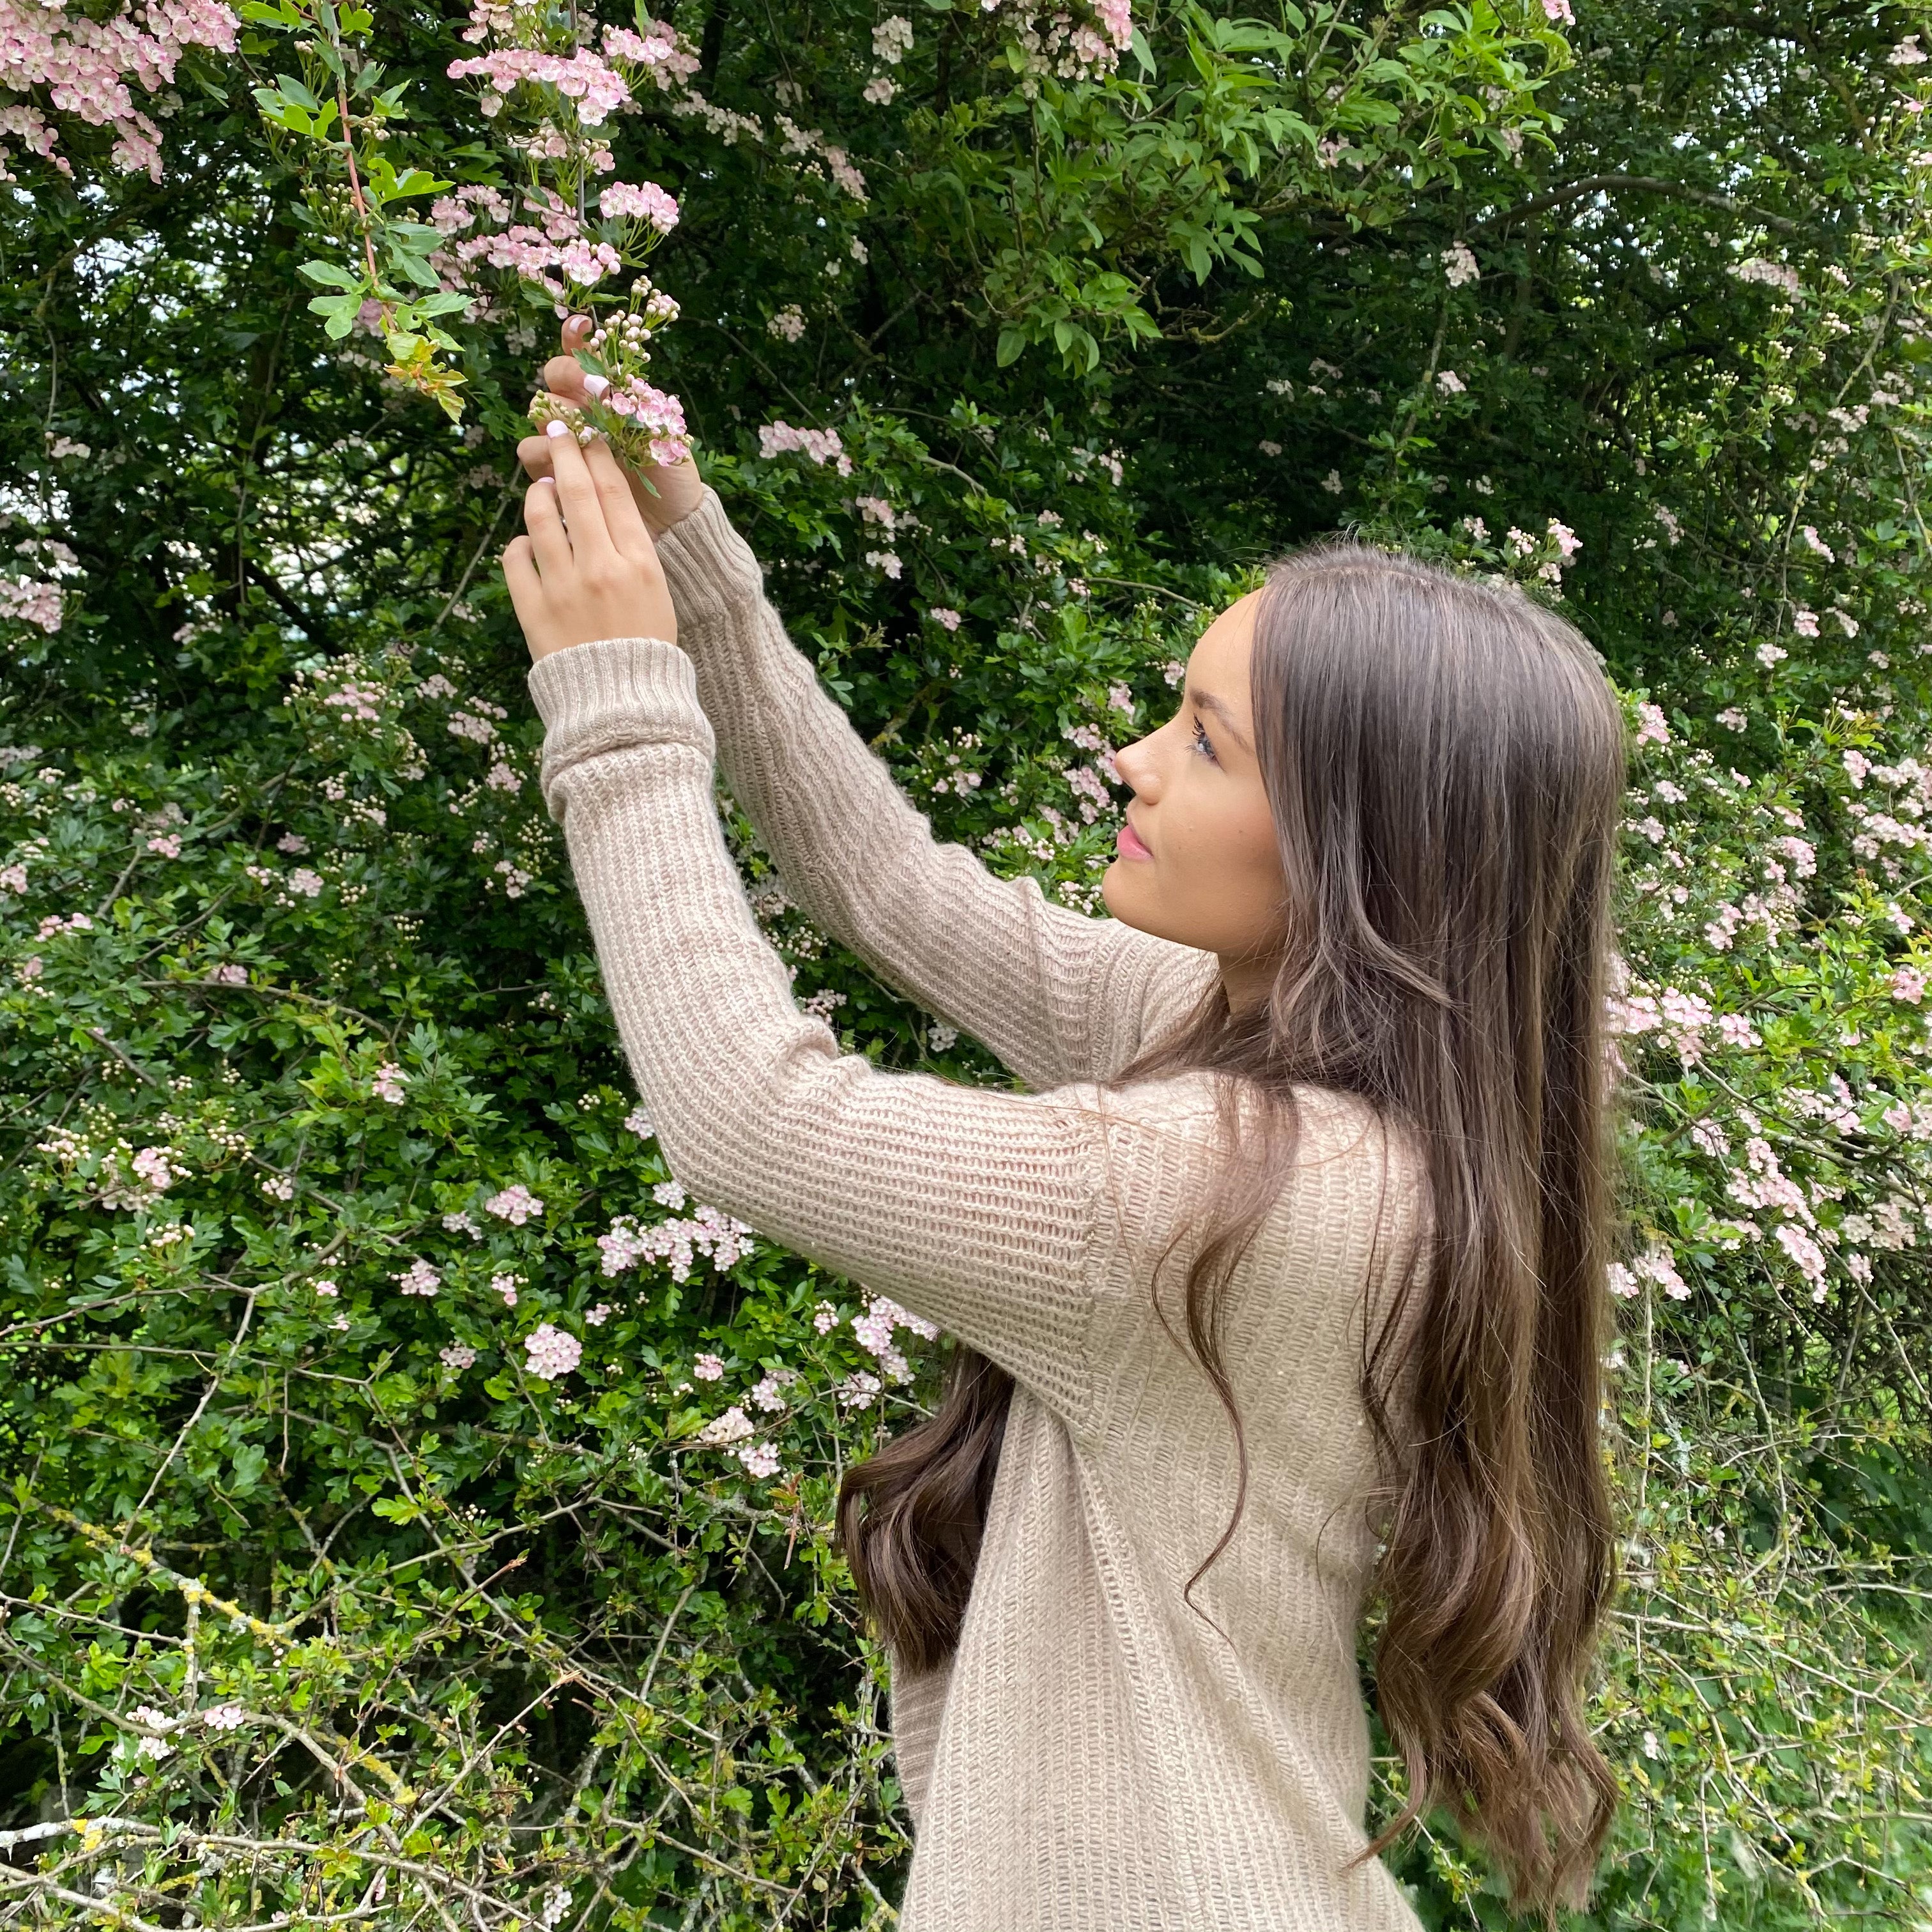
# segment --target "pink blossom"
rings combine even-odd
[[[325,694],[322,700],[323,704],[340,710],[346,718],[362,722],[379,722],[382,716],[380,707],[384,694],[380,687],[352,680],[333,692]]]
[[[754,1432],[754,1426],[740,1406],[733,1406],[708,1423],[694,1439],[706,1446],[722,1446],[740,1441]]]
[[[576,104],[578,118],[586,127],[599,126],[614,111],[629,104],[632,98],[625,80],[597,53],[582,49],[568,58],[535,50],[500,47],[481,57],[453,62],[446,71],[450,79],[481,78],[488,81],[492,91],[506,96],[521,82],[552,87]]]
[[[929,617],[950,632],[957,632],[962,620],[962,614],[957,610],[943,607],[934,607],[927,612]]]
[[[543,1214],[545,1204],[520,1183],[499,1192],[483,1204],[485,1211],[520,1226],[532,1218]]]
[[[1690,1291],[1676,1268],[1670,1250],[1660,1244],[1655,1244],[1630,1264],[1634,1274],[1650,1280],[1662,1288],[1668,1298],[1680,1300],[1689,1298]]]
[[[1543,0],[1544,10],[1546,16],[1551,22],[1566,25],[1574,25],[1574,16],[1570,0]]]
[[[9,618],[34,625],[50,635],[60,630],[64,615],[64,593],[58,584],[0,577],[0,618]]]
[[[184,1177],[187,1170],[175,1168],[171,1164],[164,1150],[152,1146],[142,1148],[133,1156],[130,1164],[134,1174],[157,1193],[165,1192],[176,1180]]]
[[[622,260],[616,249],[607,243],[578,239],[566,244],[558,256],[558,263],[572,284],[586,288],[622,268]]]
[[[725,1366],[722,1358],[714,1353],[706,1352],[698,1354],[694,1360],[692,1372],[699,1380],[709,1382],[720,1379],[724,1373]]]
[[[782,1409],[787,1405],[784,1389],[800,1379],[796,1370],[781,1369],[769,1371],[751,1390],[748,1399],[763,1410],[771,1412]]]
[[[418,1259],[406,1270],[392,1276],[404,1295],[433,1298],[437,1294],[442,1279],[438,1271],[425,1260]]]
[[[868,1407],[882,1386],[880,1377],[867,1372],[860,1371],[849,1376],[838,1387],[838,1396],[841,1406],[861,1409]]]
[[[904,1325],[929,1340],[938,1335],[935,1324],[913,1314],[887,1297],[874,1297],[865,1313],[852,1318],[851,1324],[856,1337],[869,1352],[882,1357],[892,1349],[892,1336],[895,1327]]]
[[[511,1274],[498,1274],[492,1276],[490,1288],[501,1297],[506,1307],[514,1307],[518,1304],[519,1276]]]
[[[473,1366],[477,1357],[474,1350],[464,1345],[456,1344],[446,1346],[440,1351],[440,1359],[447,1368],[460,1372]]]
[[[290,890],[303,896],[313,898],[319,896],[323,887],[323,881],[320,875],[309,868],[298,867],[290,874],[287,882]]]
[[[604,187],[599,198],[600,210],[608,218],[642,219],[661,234],[668,232],[676,224],[680,214],[676,200],[658,184],[646,182],[638,186],[614,182]]]
[[[1802,284],[1796,269],[1755,256],[1734,266],[1729,272],[1741,280],[1761,284],[1778,288],[1788,297],[1795,300],[1802,292]]]
[[[168,833],[152,836],[147,841],[147,848],[149,852],[170,859],[179,857],[182,850],[182,840],[178,834]]]
[[[1803,1230],[1787,1222],[1779,1225],[1776,1230],[1776,1238],[1808,1282],[1821,1285],[1826,1270],[1826,1257],[1818,1243]],[[1814,1299],[1822,1300],[1823,1290],[1821,1286],[1816,1288]]]
[[[1635,742],[1639,745],[1652,741],[1660,745],[1670,742],[1670,734],[1661,708],[1654,704],[1640,703],[1636,707],[1640,726],[1635,735]]]
[[[760,455],[768,460],[780,454],[800,452],[819,466],[833,460],[840,475],[850,475],[852,466],[836,431],[795,428],[781,420],[760,427]]]
[[[21,94],[44,87],[49,106],[88,125],[112,128],[112,158],[123,172],[144,171],[156,181],[161,178],[158,128],[136,108],[128,82],[135,80],[149,95],[172,83],[181,54],[192,45],[232,53],[239,25],[236,14],[218,0],[157,0],[146,6],[124,5],[104,20],[55,7],[24,5],[8,0],[0,5],[0,88]],[[71,166],[55,153],[52,130],[40,108],[24,104],[0,110],[0,136],[12,136],[70,174]],[[11,178],[4,171],[4,150],[0,148],[0,178]]]
[[[1895,970],[1890,976],[1888,984],[1892,997],[1896,1000],[1916,1004],[1922,1000],[1927,987],[1924,974],[1915,967],[1904,966]]]
[[[777,1450],[769,1443],[761,1442],[744,1446],[736,1452],[749,1474],[761,1478],[769,1478],[777,1473],[781,1465]]]
[[[524,1345],[529,1355],[526,1366],[530,1375],[543,1380],[554,1381],[577,1369],[582,1358],[582,1344],[574,1336],[549,1323],[543,1323],[525,1338]]]
[[[597,1238],[604,1274],[613,1276],[634,1268],[643,1261],[664,1261],[674,1280],[688,1280],[695,1252],[704,1252],[721,1270],[753,1251],[749,1225],[723,1215],[715,1208],[700,1205],[689,1219],[668,1220],[640,1228],[631,1217],[620,1217],[607,1233]]]
[[[668,88],[698,73],[700,61],[668,22],[651,20],[646,33],[642,35],[622,27],[605,27],[603,34],[603,51],[610,59],[644,68],[660,88]]]
[[[408,1077],[398,1066],[392,1063],[385,1063],[378,1068],[371,1081],[371,1093],[390,1105],[401,1105],[406,1097],[402,1084]]]

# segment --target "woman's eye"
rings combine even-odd
[[[1210,760],[1214,760],[1215,754],[1211,741],[1197,718],[1192,723],[1194,737],[1194,749],[1198,752],[1203,753]]]

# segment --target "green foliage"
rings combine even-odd
[[[232,58],[184,59],[160,185],[69,132],[73,178],[19,159],[0,204],[0,1828],[10,1912],[38,1922],[490,1927],[889,1923],[910,1848],[869,1643],[830,1514],[839,1474],[930,1401],[940,1357],[902,1327],[904,1368],[861,1345],[862,1299],[684,1198],[635,1110],[565,866],[534,784],[539,736],[495,560],[547,309],[446,285],[448,184],[501,187],[523,161],[446,74],[469,47],[444,15],[253,4]],[[698,71],[614,124],[621,178],[667,184],[682,206],[660,260],[684,312],[660,362],[774,596],[858,727],[943,834],[1099,909],[1120,793],[1108,754],[1158,721],[1207,616],[1273,550],[1342,524],[1541,586],[1603,650],[1629,697],[1637,752],[1623,879],[1628,1192],[1612,1362],[1624,1577],[1594,1712],[1628,1802],[1594,1907],[1576,1925],[1932,1921],[1923,14],[1622,0],[1560,34],[1540,6],[1142,14],[1116,73],[1070,68],[1051,19],[927,6],[896,58],[871,12],[690,0]],[[750,826],[721,798],[753,904],[808,998],[853,1051],[998,1082],[989,1057],[881,988],[787,903]],[[1438,1831],[1390,1855],[1436,1929],[1507,1922],[1480,1858]]]

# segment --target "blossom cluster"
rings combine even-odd
[[[1132,0],[1093,0],[1091,18],[1078,18],[1065,7],[1016,17],[1015,36],[1023,61],[1021,93],[1030,99],[1036,92],[1040,79],[1048,75],[1063,80],[1088,80],[1115,71],[1120,54],[1132,44]],[[1000,0],[981,0],[987,10],[996,10]]]
[[[484,268],[508,275],[548,298],[560,317],[576,309],[590,312],[602,324],[586,350],[590,362],[586,403],[560,408],[540,394],[530,405],[532,419],[546,425],[556,416],[583,440],[602,434],[626,461],[678,463],[688,453],[682,406],[645,379],[652,334],[676,317],[677,304],[640,272],[620,293],[611,286],[677,224],[677,201],[657,183],[608,182],[597,196],[601,220],[593,225],[584,215],[590,178],[612,172],[616,164],[603,129],[612,116],[634,107],[640,86],[678,92],[697,70],[697,56],[670,25],[640,16],[640,32],[605,26],[596,46],[567,19],[528,0],[477,0],[464,37],[484,51],[450,64],[449,76],[481,82],[482,112],[494,121],[513,104],[527,107],[535,122],[521,134],[503,134],[540,178],[513,204],[502,191],[469,184],[434,203],[430,219],[446,239],[431,264],[452,285],[466,287]]]
[[[541,1380],[555,1380],[575,1370],[580,1363],[583,1351],[581,1342],[575,1336],[548,1322],[540,1324],[524,1341],[527,1358],[525,1366],[530,1375]]]
[[[193,46],[225,53],[235,50],[239,24],[236,14],[221,0],[148,0],[148,4],[123,3],[105,18],[62,5],[0,0],[0,91],[23,98],[0,108],[0,181],[12,181],[9,139],[70,176],[73,165],[58,150],[58,129],[48,113],[68,115],[84,125],[112,130],[112,159],[121,170],[161,179],[160,130],[136,104],[131,82],[151,98],[172,84],[183,53]]]
[[[28,536],[14,544],[14,554],[24,560],[28,574],[16,576],[0,575],[0,617],[31,624],[51,635],[59,631],[66,616],[66,592],[63,582],[83,574],[76,555],[68,544],[47,536]],[[17,110],[0,108],[0,134],[6,130],[8,115]],[[4,172],[4,149],[0,149],[0,179],[8,178]],[[0,10],[4,9],[8,0],[0,0]]]
[[[851,475],[853,466],[836,430],[794,428],[780,419],[759,427],[760,456],[768,460],[780,454],[796,452],[802,453],[817,466],[832,463],[841,476]]]
[[[633,1216],[620,1216],[598,1240],[603,1274],[612,1276],[636,1268],[641,1262],[666,1262],[674,1280],[688,1280],[695,1255],[702,1252],[720,1271],[754,1252],[749,1225],[701,1204],[688,1219],[670,1219],[640,1226]]]

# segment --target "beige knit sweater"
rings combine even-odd
[[[1154,1259],[1200,1198],[1212,1155],[1210,1090],[1196,1074],[1102,1095],[1095,1084],[1190,1004],[1217,969],[1214,956],[1055,905],[1030,879],[998,880],[961,846],[940,844],[784,634],[752,556],[712,494],[659,544],[678,616],[680,644],[624,637],[562,650],[532,668],[530,687],[546,726],[542,789],[566,840],[631,1069],[673,1171],[691,1192],[789,1248],[933,1321],[1011,1371],[1017,1383],[962,1643],[948,1670],[892,1676],[895,1750],[916,1836],[901,1922],[906,1932],[1414,1932],[1415,1916],[1379,1862],[1345,1867],[1362,1848],[1370,1744],[1355,1659],[1358,1616],[1376,1545],[1364,1505],[1375,1471],[1358,1384],[1364,1309],[1386,1286],[1384,1258],[1426,1223],[1412,1145],[1351,1098],[1306,1090],[1300,1166],[1231,1283],[1223,1349],[1247,1433],[1252,1472],[1240,1528],[1186,1606],[1180,1590],[1227,1526],[1238,1480],[1233,1430],[1201,1369],[1163,1330],[1149,1296]],[[716,815],[714,755],[801,908],[895,988],[986,1044],[1034,1092],[978,1088],[875,1068],[798,1006],[788,974],[756,922]],[[1184,1336],[1178,1269],[1162,1274],[1169,1322]]]

